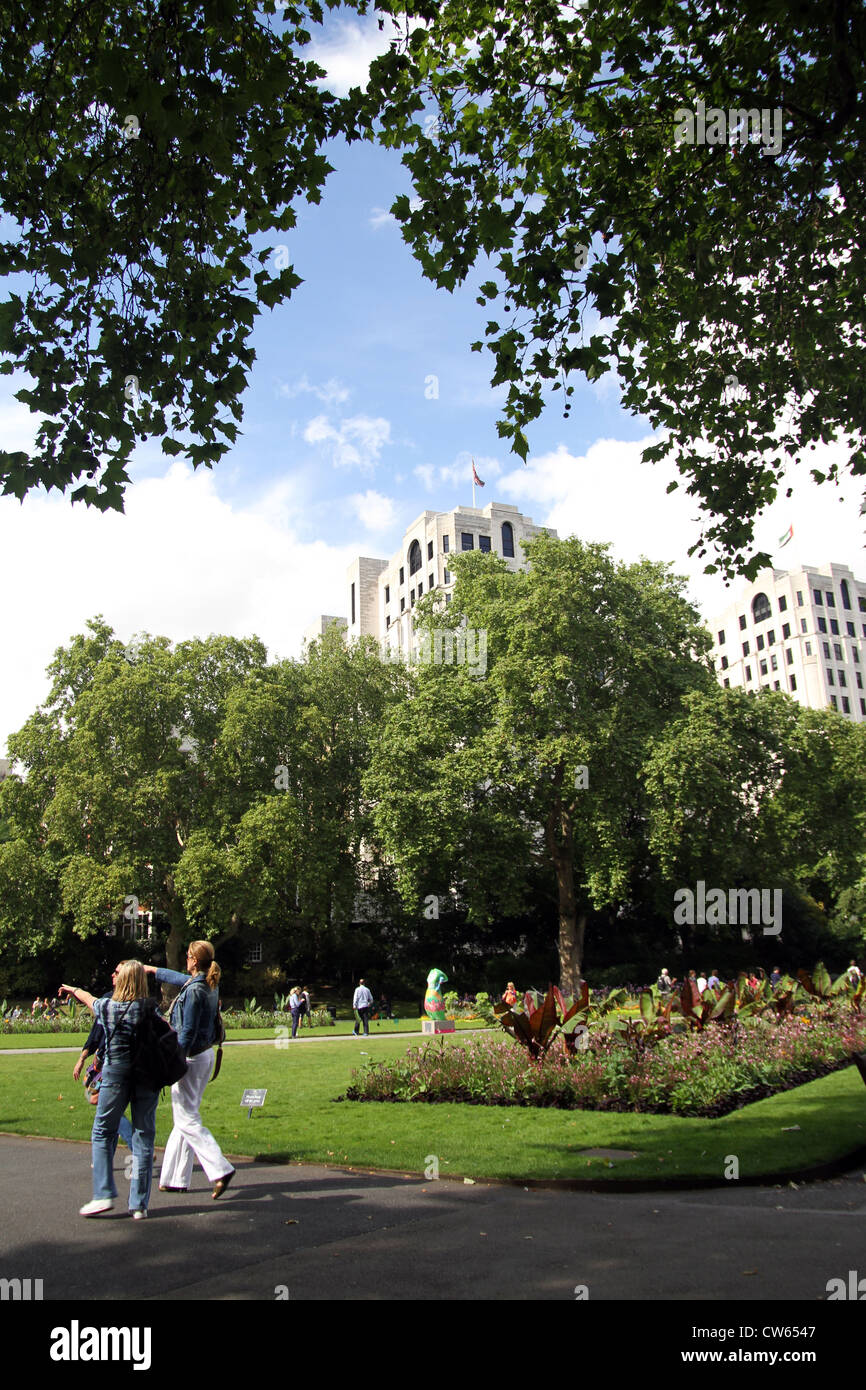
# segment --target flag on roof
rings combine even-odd
[[[485,483],[478,477],[477,472],[475,468],[474,459],[472,461],[473,482],[479,486],[484,487]]]
[[[793,537],[793,525],[790,525],[787,531],[780,537],[779,542],[780,548],[785,546]]]

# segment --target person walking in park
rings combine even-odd
[[[133,1161],[128,1203],[129,1212],[135,1220],[147,1217],[151,1186],[158,1092],[133,1084],[133,1066],[138,1047],[138,1030],[147,1009],[155,1007],[148,996],[148,984],[145,969],[138,960],[120,962],[113,975],[114,987],[111,998],[96,998],[86,990],[62,984],[60,990],[90,1008],[105,1033],[105,1060],[92,1134],[93,1199],[79,1210],[83,1217],[92,1217],[111,1210],[118,1195],[114,1181],[113,1166],[120,1120],[127,1105],[131,1104]]]
[[[295,985],[290,992],[289,1002],[292,1019],[292,1039],[296,1037],[303,1016],[304,1002],[301,986]]]
[[[517,1001],[517,992],[514,983],[509,981],[504,992],[501,997],[503,1002],[511,1008]]]
[[[203,1125],[200,1114],[201,1100],[213,1066],[219,996],[218,987],[221,971],[214,958],[214,949],[209,941],[194,941],[189,947],[187,957],[188,974],[151,966],[145,967],[161,983],[181,986],[180,992],[172,1005],[170,1018],[188,1062],[188,1071],[171,1089],[173,1124],[164,1155],[160,1177],[160,1191],[185,1192],[189,1190],[195,1158],[199,1162],[209,1182],[214,1183],[212,1199],[220,1197],[235,1176],[235,1170],[225,1157],[212,1133]]]
[[[369,1016],[374,1002],[372,993],[366,985],[364,979],[360,979],[353,998],[353,1009],[355,1013],[355,1025],[353,1029],[353,1036],[359,1036],[359,1025],[363,1022],[364,1035],[369,1037]]]
[[[96,1103],[102,1080],[101,1074],[105,1059],[105,1031],[100,1021],[94,1016],[89,1035],[73,1069],[72,1075],[74,1081],[78,1081],[88,1056],[95,1055],[94,1075],[87,1073],[88,1095],[93,1095],[92,1103]],[[125,1113],[120,1116],[118,1128],[118,1136],[121,1143],[132,1149],[132,1126]],[[117,969],[112,974],[112,987],[114,987],[117,975]],[[106,1000],[111,999],[111,991],[102,996]]]

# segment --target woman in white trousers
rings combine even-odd
[[[181,990],[172,1007],[171,1021],[188,1061],[188,1073],[171,1087],[173,1126],[166,1148],[160,1175],[160,1191],[184,1192],[189,1190],[195,1158],[199,1162],[209,1182],[214,1184],[212,1196],[215,1200],[225,1191],[236,1172],[225,1158],[214,1136],[202,1123],[200,1112],[201,1101],[213,1067],[214,1057],[212,1043],[215,1035],[220,969],[214,959],[214,949],[208,941],[197,941],[190,944],[187,956],[187,974],[150,966],[145,968],[162,983],[181,985]]]

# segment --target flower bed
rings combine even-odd
[[[829,1010],[819,1018],[788,1017],[778,1021],[758,1019],[667,1037],[650,1046],[637,1047],[601,1030],[589,1033],[587,1049],[570,1057],[558,1042],[541,1061],[534,1061],[510,1039],[483,1036],[458,1045],[435,1042],[407,1049],[406,1059],[391,1064],[371,1063],[354,1072],[346,1100],[437,1102],[530,1106],[719,1117],[758,1099],[798,1086],[850,1063],[852,1053],[866,1049],[866,1017],[848,1010],[838,1014]]]

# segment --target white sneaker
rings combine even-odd
[[[79,1210],[79,1214],[84,1217],[94,1216],[113,1209],[114,1203],[113,1199],[93,1199]]]
[[[134,1220],[141,1220],[147,1218],[148,1214],[147,1210],[142,1209],[140,1210],[134,1210],[130,1212],[130,1214]]]

